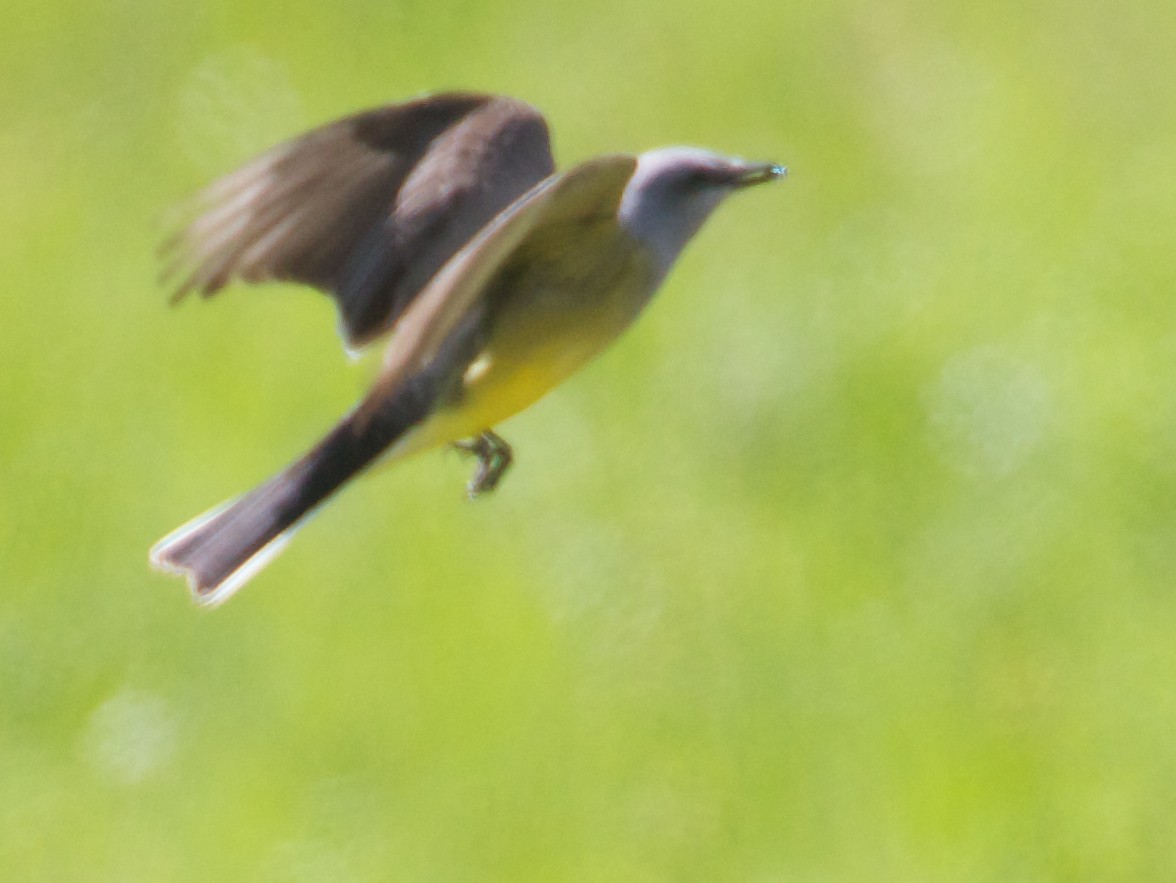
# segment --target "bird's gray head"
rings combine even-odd
[[[649,249],[656,263],[659,276],[667,272],[685,245],[724,198],[736,189],[781,178],[787,171],[781,166],[769,163],[754,163],[695,148],[673,147],[649,151],[639,155],[636,169],[624,192],[618,217],[623,226]]]

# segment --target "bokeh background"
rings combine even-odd
[[[157,3],[6,0],[0,55],[0,879],[16,881],[667,881],[1170,881],[1176,861],[1176,22],[1167,0],[804,3],[498,0]],[[436,451],[350,488],[242,595],[213,612],[193,608],[180,582],[147,571],[147,546],[183,520],[262,479],[311,443],[362,392],[369,372],[341,358],[328,301],[296,288],[233,289],[215,302],[167,309],[153,253],[174,204],[254,153],[317,122],[422,91],[459,87],[518,94],[549,112],[561,161],[684,142],[789,164],[789,181],[733,199],[702,233],[640,325],[589,370],[504,428],[519,462],[493,499],[464,502],[469,463]]]

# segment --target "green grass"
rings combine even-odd
[[[1176,863],[1176,300],[1176,28],[1167,3],[775,4],[461,2],[137,4],[15,1],[0,39],[0,607],[0,878],[17,881],[848,881],[1162,881]],[[733,199],[700,236],[644,320],[598,363],[504,429],[519,462],[493,499],[463,502],[468,463],[431,453],[350,488],[239,598],[212,613],[193,608],[179,583],[147,571],[147,546],[184,519],[260,480],[312,442],[360,394],[367,374],[341,357],[327,300],[278,286],[167,310],[153,255],[168,209],[218,173],[299,129],[364,106],[449,86],[508,91],[549,111],[560,161],[684,142],[789,164],[789,181]]]

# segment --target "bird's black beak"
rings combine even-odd
[[[736,187],[745,187],[768,182],[785,177],[787,173],[787,168],[781,165],[773,163],[749,163],[738,171],[735,182]]]

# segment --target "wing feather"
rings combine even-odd
[[[623,192],[637,164],[632,155],[612,155],[590,160],[564,173],[547,178],[497,217],[442,267],[401,319],[386,351],[382,375],[360,411],[369,409],[423,370],[435,370],[434,360],[450,357],[472,358],[477,352],[477,343],[464,338],[478,335],[480,323],[470,318],[483,316],[486,305],[480,301],[492,277],[506,267],[512,258],[540,240],[551,226],[571,219],[616,216]]]
[[[503,97],[471,93],[448,93],[375,109],[336,121],[274,148],[209,186],[191,204],[188,224],[162,244],[165,279],[179,279],[171,298],[176,302],[192,292],[209,297],[233,281],[295,281],[316,287],[333,296],[339,309],[341,332],[350,346],[363,346],[392,326],[442,264],[503,209],[554,170],[547,127],[539,113],[525,103]]]

